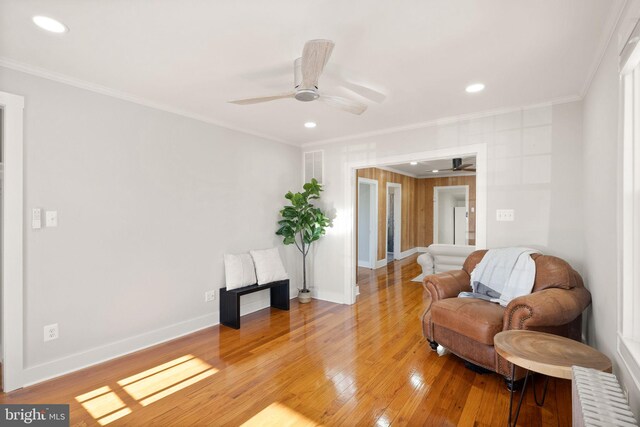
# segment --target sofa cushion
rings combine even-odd
[[[448,329],[466,336],[476,341],[486,345],[493,345],[493,339],[495,335],[503,330],[503,315],[505,309],[498,304],[474,298],[448,298],[434,302],[431,308],[431,319],[434,324],[439,325],[445,325]]]

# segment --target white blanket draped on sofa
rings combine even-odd
[[[499,303],[504,307],[513,299],[519,296],[530,294],[535,280],[536,269],[534,260],[529,255],[539,252],[533,249],[514,247],[508,248],[492,249],[487,252],[471,273],[471,285],[473,292],[463,292],[458,296],[480,298]]]

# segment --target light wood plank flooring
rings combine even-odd
[[[268,309],[243,317],[241,330],[215,326],[176,340],[34,386],[8,394],[0,394],[0,403],[70,403],[72,426],[117,425],[145,426],[236,425],[365,425],[506,426],[509,397],[502,378],[494,374],[479,375],[465,368],[460,360],[452,355],[440,357],[429,349],[421,331],[420,318],[426,302],[421,284],[409,281],[420,272],[413,256],[376,271],[361,269],[358,273],[361,294],[356,305],[348,306],[318,301],[303,306],[293,300],[290,312]],[[536,407],[531,392],[527,395],[519,420],[522,426],[571,426],[570,382],[551,379],[545,407]]]

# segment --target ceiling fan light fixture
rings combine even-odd
[[[319,98],[319,95],[317,91],[312,89],[300,89],[298,90],[297,90],[294,97],[298,100],[301,101],[306,102],[313,101]]]
[[[467,86],[465,90],[466,90],[467,93],[477,93],[482,91],[485,89],[485,85],[482,83],[475,83]]]
[[[410,165],[414,166],[418,164],[418,163],[417,161],[413,161],[409,163],[411,164]]]
[[[430,172],[434,173],[438,173],[439,171],[440,170],[435,169]]]
[[[68,27],[63,24],[55,19],[46,16],[36,15],[38,16],[33,16],[32,20],[36,26],[46,31],[59,34],[68,32],[69,31]]]
[[[309,121],[304,123],[305,128],[310,128],[308,129],[314,128],[318,125],[314,122]]]

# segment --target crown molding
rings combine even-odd
[[[0,56],[0,67],[10,69],[89,91],[184,117],[263,139],[304,149],[311,147],[395,133],[405,131],[444,125],[501,114],[559,104],[581,101],[583,96],[576,95],[558,98],[539,103],[502,108],[467,114],[450,116],[413,124],[386,128],[368,132],[309,142],[301,144],[232,125],[201,115],[176,108],[132,95],[128,93],[59,73],[54,72]],[[620,19],[621,12],[616,19]]]
[[[176,108],[132,95],[128,93],[59,73],[54,72],[0,56],[0,67],[2,67],[21,72],[100,94],[133,103],[143,106],[177,115],[234,131],[265,139],[270,141],[294,146],[299,148],[301,146],[293,142],[232,125],[201,115]]]
[[[307,148],[311,147],[372,137],[436,126],[440,126],[470,120],[482,118],[524,110],[533,109],[553,105],[582,101],[582,97],[578,95],[574,95],[565,97],[557,98],[545,102],[490,110],[479,112],[445,117],[429,121],[421,122],[402,126],[386,128],[374,131],[321,140],[304,143],[300,147]]]
[[[394,166],[375,166],[374,168],[383,170],[391,172],[405,176],[413,178],[418,178],[418,175],[402,171],[393,167]]]
[[[611,42],[621,20],[627,8],[628,0],[624,0],[619,10],[615,13],[611,13],[605,25],[605,30],[608,26],[608,31],[604,31],[599,44],[597,51],[598,52],[590,68],[585,82],[580,93],[582,99],[586,96],[592,84],[594,78],[604,59],[607,49]]]

